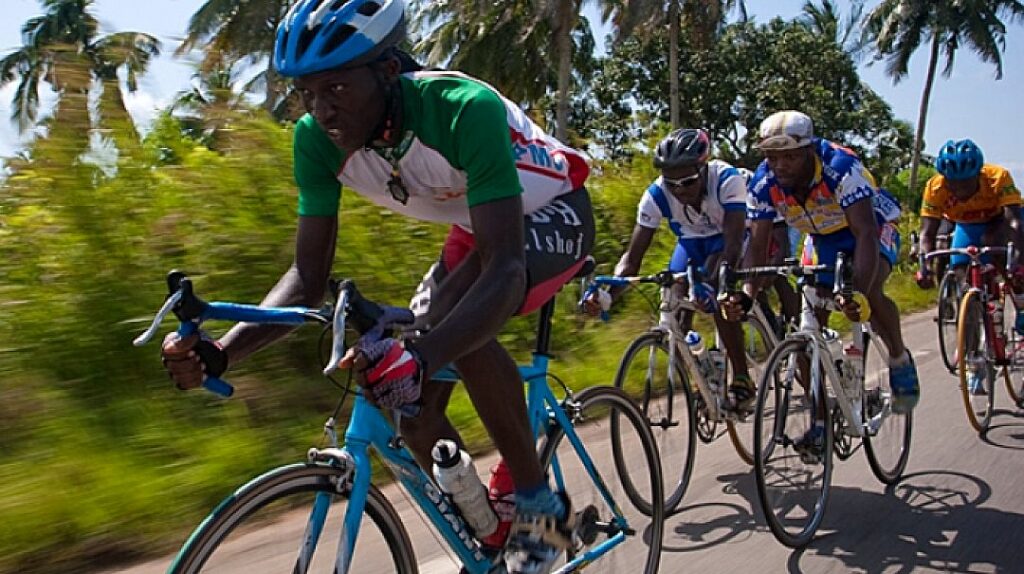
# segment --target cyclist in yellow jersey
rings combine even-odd
[[[1021,193],[1015,186],[1009,171],[998,165],[984,163],[984,157],[980,148],[969,138],[957,141],[949,140],[943,145],[934,164],[939,173],[926,182],[921,209],[921,249],[925,254],[935,249],[936,234],[943,220],[955,223],[951,247],[984,246],[1001,245],[1011,240],[1024,250],[1024,231],[1021,224]],[[928,267],[923,267],[914,277],[921,288],[930,288],[936,283]],[[1017,271],[1013,273],[1015,291],[1024,286],[1024,273],[1019,265],[1021,252],[1018,251]],[[964,266],[969,259],[961,254],[950,257],[950,267]],[[1024,313],[1018,311],[1014,327],[1019,332],[1024,333]],[[983,392],[982,385],[970,384],[972,392]]]
[[[1024,232],[1021,227],[1021,212],[1022,198],[1007,169],[997,165],[984,163],[983,153],[973,141],[966,139],[958,141],[949,140],[941,149],[935,163],[938,173],[926,183],[921,210],[921,247],[925,253],[934,250],[935,236],[943,218],[955,224],[952,247],[981,246],[1002,244],[1012,238],[1016,244],[1024,246]],[[934,282],[928,270],[924,269],[917,273],[918,283],[926,288]],[[962,265],[968,259],[964,256],[953,256],[951,265]]]

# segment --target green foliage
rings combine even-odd
[[[886,189],[899,199],[905,213],[913,214],[915,216],[919,213],[925,185],[929,179],[937,173],[934,168],[929,165],[920,169],[917,183],[913,190],[909,189],[910,173],[909,169],[902,170],[886,183]]]
[[[765,24],[742,22],[725,26],[713,51],[696,49],[683,37],[680,48],[680,98],[686,105],[681,113],[682,124],[706,127],[718,142],[721,156],[739,165],[752,166],[760,159],[752,148],[756,126],[768,115],[781,109],[800,109],[814,118],[818,135],[856,146],[867,155],[878,154],[879,142],[903,145],[902,132],[894,132],[894,120],[888,104],[861,82],[852,59],[833,38],[815,34],[803,24],[775,19]],[[616,45],[611,55],[603,61],[603,74],[598,75],[593,88],[598,112],[598,142],[612,146],[610,154],[620,154],[617,143],[631,144],[668,119],[668,75],[665,39],[659,36],[647,41],[628,39]],[[633,114],[625,102],[635,103]]]

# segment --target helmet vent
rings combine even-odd
[[[358,7],[357,12],[365,16],[371,16],[380,10],[381,6],[375,2],[366,2]]]
[[[350,38],[356,31],[356,30],[353,26],[345,24],[338,27],[337,31],[329,37],[320,51],[321,55],[329,54]]]
[[[319,25],[311,29],[304,26],[299,30],[299,36],[296,49],[298,54],[305,54],[311,44],[318,34],[320,26]]]

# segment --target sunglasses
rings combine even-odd
[[[699,172],[693,175],[677,179],[671,179],[663,176],[662,179],[665,184],[672,187],[687,187],[694,184],[699,181],[701,174]]]

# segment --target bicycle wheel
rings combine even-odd
[[[899,481],[906,467],[909,458],[912,430],[912,413],[898,414],[891,411],[891,404],[893,395],[889,380],[889,353],[887,348],[879,337],[873,336],[865,340],[864,357],[864,380],[862,410],[869,429],[863,441],[869,465],[874,475],[885,484],[894,484]]]
[[[1004,296],[1004,317],[1006,336],[1006,355],[1008,363],[1005,368],[1008,372],[1004,373],[1004,378],[1010,398],[1017,407],[1024,408],[1024,338],[1013,328],[1017,311],[1011,293],[1007,292]]]
[[[192,534],[168,570],[172,574],[258,572],[263,573],[334,572],[345,511],[348,505],[347,489],[337,486],[344,473],[339,469],[325,466],[300,464],[275,469],[250,482],[221,503]],[[368,495],[349,572],[416,574],[418,570],[410,539],[396,511],[377,489],[371,485]],[[307,570],[301,570],[296,558],[303,545],[305,530],[315,503],[320,505],[329,501],[331,506],[318,508],[327,513],[317,549]]]
[[[939,347],[943,362],[946,367],[951,373],[956,372],[957,368],[956,351],[957,351],[958,309],[960,298],[960,281],[954,272],[950,271],[943,275],[938,291],[938,307],[937,318]]]
[[[756,382],[760,380],[773,347],[769,333],[771,328],[754,315],[750,315],[748,319],[742,323],[743,329],[744,351],[751,379]],[[751,466],[754,462],[753,447],[753,417],[749,416],[742,419],[728,419],[727,428],[730,440],[742,460]],[[724,380],[731,381],[728,367]]]
[[[633,341],[624,354],[616,375],[614,386],[632,397],[638,397],[637,402],[651,429],[661,457],[661,471],[665,484],[665,512],[670,515],[681,502],[689,483],[693,470],[696,446],[695,437],[695,420],[689,386],[681,366],[677,366],[674,381],[669,378],[669,355],[667,345],[668,335],[660,331],[649,331]]]
[[[540,447],[541,460],[555,488],[568,496],[576,515],[577,524],[574,547],[565,553],[564,561],[568,562],[586,552],[601,551],[600,546],[609,540],[622,538],[621,542],[606,554],[595,556],[586,571],[614,573],[625,572],[655,573],[659,567],[664,524],[662,481],[657,449],[649,424],[632,400],[616,387],[589,387],[564,406],[581,444],[592,462],[592,466],[585,463],[561,427],[556,425],[546,435]],[[610,496],[610,502],[602,494],[599,485],[603,485]]]
[[[969,421],[973,428],[980,433],[984,432],[990,424],[994,403],[994,384],[996,373],[991,345],[986,330],[986,313],[980,291],[972,289],[965,294],[960,306],[958,332],[958,369],[961,393]]]
[[[829,494],[833,460],[833,435],[830,409],[817,409],[805,384],[809,377],[810,354],[808,346],[813,343],[801,338],[792,338],[784,341],[772,352],[760,384],[754,422],[755,476],[761,508],[774,535],[784,545],[794,548],[803,547],[811,541],[823,518]],[[824,445],[816,458],[797,452],[793,445],[808,431],[818,410],[824,426]]]

